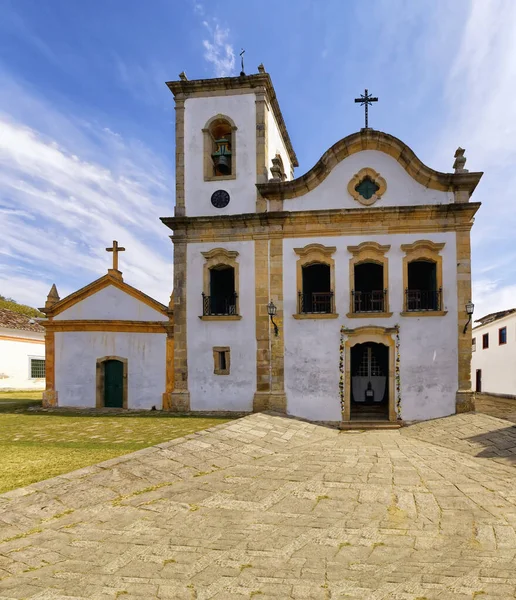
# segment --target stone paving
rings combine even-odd
[[[460,415],[392,431],[350,431],[346,432],[267,414],[256,414],[0,496],[0,600],[142,599],[213,600],[322,599],[479,600],[516,598],[516,501],[515,438],[512,423],[483,414]]]

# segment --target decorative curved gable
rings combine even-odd
[[[441,191],[454,191],[463,190],[471,194],[477,185],[483,173],[478,172],[445,173],[436,171],[425,165],[407,145],[397,138],[389,134],[371,129],[367,129],[350,135],[340,140],[327,151],[323,155],[311,170],[304,175],[291,181],[279,182],[274,181],[257,185],[258,190],[262,197],[272,200],[282,200],[301,196],[316,188],[342,160],[356,153],[367,150],[374,150],[387,154],[396,160],[413,179],[425,187]]]

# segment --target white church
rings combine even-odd
[[[183,72],[178,81],[167,83],[176,103],[176,191],[174,216],[162,218],[174,245],[173,293],[168,308],[124,282],[117,260],[121,247],[113,243],[113,266],[104,277],[61,300],[54,285],[45,304],[46,372],[45,406],[153,408],[177,412],[246,412],[271,410],[315,421],[333,422],[349,428],[365,421],[395,426],[401,422],[436,418],[472,409],[470,304],[471,298],[470,229],[480,204],[469,200],[483,173],[466,171],[463,149],[456,150],[452,173],[438,172],[423,164],[409,147],[391,135],[366,127],[337,141],[304,176],[295,177],[296,158],[270,77],[261,64],[257,74],[189,81]],[[366,90],[365,107],[371,99]]]

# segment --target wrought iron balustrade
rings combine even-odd
[[[406,311],[440,311],[442,302],[442,287],[438,290],[416,290],[406,289]]]
[[[202,292],[203,306],[203,316],[228,315],[237,315],[237,294],[235,293],[228,295],[206,295]]]
[[[326,313],[334,313],[334,296],[333,292],[320,292],[306,293],[298,292],[298,312],[301,314]]]
[[[352,291],[352,305],[354,313],[385,312],[387,304],[387,289],[383,290],[379,290],[366,292],[355,290]]]

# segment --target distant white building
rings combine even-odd
[[[476,392],[480,392],[503,395],[516,396],[516,308],[489,314],[474,322],[481,323],[473,329],[472,346],[472,375],[474,379],[474,388]]]
[[[45,351],[44,328],[27,316],[4,308],[0,308],[0,390],[25,390],[29,389],[40,390],[45,389]]]

